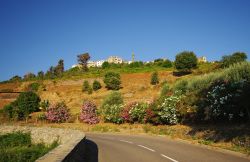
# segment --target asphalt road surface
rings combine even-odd
[[[209,149],[196,145],[189,144],[186,142],[178,141],[165,138],[167,137],[136,135],[122,135],[91,133],[87,133],[85,141],[85,155],[92,156],[84,160],[90,162],[250,162],[249,158],[244,157],[225,151],[218,151]]]

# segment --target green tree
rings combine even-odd
[[[224,68],[228,67],[233,64],[241,62],[246,61],[247,57],[246,53],[240,52],[236,52],[231,55],[226,55],[222,57],[221,62],[221,66]]]
[[[18,82],[22,80],[22,78],[20,76],[16,75],[14,76],[9,80],[12,82]]]
[[[158,73],[157,72],[153,72],[155,73],[152,73],[151,78],[151,82],[149,82],[153,85],[155,85],[159,83]]]
[[[19,119],[20,119],[26,118],[27,119],[30,113],[34,112],[39,111],[39,107],[40,97],[35,93],[30,91],[28,92],[24,92],[20,93],[20,94],[17,99],[16,101],[17,103],[18,111],[18,115]]]
[[[175,62],[175,66],[177,70],[184,72],[190,72],[191,70],[192,69],[197,67],[197,59],[196,55],[193,52],[185,51],[183,52],[182,52],[176,55]]]
[[[136,61],[131,63],[127,66],[131,68],[135,68],[142,67],[144,65],[142,61]]]
[[[23,78],[25,79],[23,80],[30,80],[35,78],[36,76],[36,75],[32,73],[29,73],[25,74]]]
[[[87,71],[88,70],[87,65],[87,63],[90,58],[90,57],[89,53],[83,53],[85,54],[81,54],[77,56],[78,60],[78,63],[82,66],[82,70],[85,71]]]
[[[45,75],[47,79],[48,78],[52,79],[56,78],[55,71],[55,67],[51,66],[48,71],[47,71]]]
[[[106,85],[106,88],[110,90],[119,90],[120,88],[121,81],[120,79],[120,75],[119,73],[111,72],[107,72],[104,77],[104,80],[103,80]]]
[[[43,71],[39,71],[37,75],[38,79],[44,79],[44,72]]]
[[[58,62],[57,66],[55,68],[55,72],[56,76],[61,77],[64,71],[64,60],[60,59]]]
[[[110,68],[110,66],[109,62],[105,61],[102,65],[102,67],[103,69]]]
[[[100,82],[96,80],[94,80],[93,85],[94,86],[92,86],[94,91],[96,91],[100,89],[102,88],[100,87],[102,87]]]
[[[18,102],[14,101],[9,104],[4,106],[3,109],[4,114],[10,119],[17,117],[18,113],[17,115],[18,110],[17,103]]]
[[[163,67],[167,68],[171,68],[173,66],[171,61],[167,59],[163,61],[161,65]]]

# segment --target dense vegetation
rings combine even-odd
[[[33,144],[31,141],[31,137],[30,133],[14,132],[15,133],[3,134],[5,135],[0,135],[0,162],[32,162],[34,161],[48,152],[52,149],[56,147],[58,144],[56,141],[52,144],[48,146],[42,143],[37,144]]]
[[[106,88],[109,90],[118,90],[122,87],[120,87],[121,83],[121,78],[119,73],[111,72],[107,72],[109,73],[106,73],[103,80],[106,85]]]
[[[10,104],[5,106],[3,110],[6,115],[11,119],[27,119],[30,113],[39,111],[39,109],[40,97],[35,93],[31,91],[27,91],[29,92],[22,92],[15,101],[10,103]]]
[[[198,63],[197,57],[193,52],[186,51],[182,52],[176,55],[175,64],[176,69],[182,72],[190,72],[192,68],[193,69],[197,67],[197,63]]]

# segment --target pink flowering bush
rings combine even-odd
[[[130,113],[129,113],[132,108],[136,106],[136,104],[139,104],[136,102],[130,102],[132,103],[128,103],[124,108],[121,113],[121,117],[123,118],[124,122],[128,122],[129,123],[134,121],[132,120],[131,117]]]
[[[83,122],[90,124],[95,124],[99,123],[99,121],[96,111],[97,107],[96,106],[93,102],[89,101],[85,101],[83,104],[81,111],[80,118]]]
[[[46,119],[52,122],[60,123],[63,122],[67,121],[70,117],[69,109],[68,108],[64,102],[60,102],[55,104],[50,105],[48,109],[47,110],[46,115]]]

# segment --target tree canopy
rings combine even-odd
[[[90,57],[89,53],[83,53],[85,54],[81,54],[77,56],[78,60],[78,62],[81,66],[82,64],[82,68],[85,72],[88,68],[87,67],[87,63],[90,58]]]
[[[186,51],[182,52],[176,55],[175,64],[176,69],[180,71],[186,72],[190,72],[191,70],[192,69],[197,67],[197,57],[194,53],[194,52],[193,52]]]
[[[242,52],[236,52],[231,55],[226,55],[222,57],[221,62],[221,66],[224,68],[228,67],[233,64],[241,62],[246,61],[247,57],[246,53]]]

